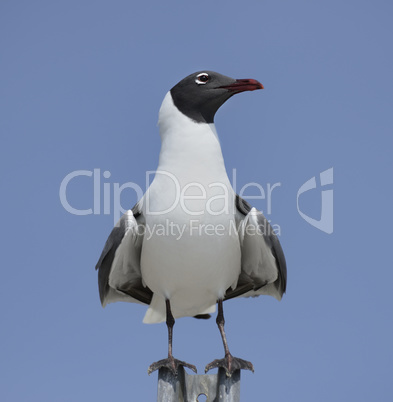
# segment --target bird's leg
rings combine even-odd
[[[188,368],[192,370],[197,374],[197,370],[195,366],[179,360],[174,358],[172,352],[173,329],[175,322],[175,320],[172,314],[169,299],[166,299],[166,322],[168,330],[168,358],[160,360],[151,364],[148,369],[148,373],[149,375],[156,370],[164,367],[168,369],[176,376],[177,372],[179,366],[183,366]]]
[[[254,369],[252,363],[242,359],[234,357],[231,354],[228,347],[226,336],[224,328],[225,321],[223,311],[223,301],[221,298],[218,302],[218,312],[216,322],[218,326],[221,335],[224,348],[225,352],[225,357],[222,359],[217,359],[207,365],[205,369],[205,373],[213,368],[217,368],[221,367],[225,369],[227,377],[231,377],[236,370],[245,369],[251,370],[254,373]]]

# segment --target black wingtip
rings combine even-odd
[[[200,314],[196,315],[192,318],[201,319],[207,319],[211,318],[211,315],[209,314]]]

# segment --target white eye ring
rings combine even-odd
[[[199,74],[198,74],[195,80],[195,82],[199,85],[203,84],[202,85],[206,84],[209,80],[210,78],[208,74],[206,73],[201,73]]]

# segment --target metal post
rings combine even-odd
[[[201,375],[190,375],[186,373],[183,367],[179,367],[178,375],[174,376],[171,371],[165,368],[160,369],[158,375],[158,387],[157,402],[197,402],[200,395],[206,395],[206,402],[240,402],[240,370],[235,371],[231,377],[227,377],[224,369],[220,368],[217,374]]]

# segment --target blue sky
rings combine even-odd
[[[253,361],[256,374],[242,373],[242,401],[392,401],[393,350],[391,243],[393,90],[391,41],[393,5],[387,1],[242,1],[191,2],[69,1],[4,1],[0,4],[0,127],[3,141],[0,150],[2,202],[1,206],[2,282],[1,300],[0,392],[2,401],[60,401],[155,400],[157,374],[147,375],[148,364],[166,355],[166,325],[142,325],[145,306],[117,303],[103,309],[99,303],[95,265],[113,224],[113,208],[105,215],[103,192],[99,214],[73,215],[65,210],[59,198],[60,183],[72,171],[101,169],[101,192],[106,182],[112,198],[115,186],[131,182],[145,188],[145,172],[156,168],[160,142],[156,125],[158,110],[165,93],[184,76],[204,68],[234,77],[259,79],[266,89],[236,96],[221,108],[215,118],[228,172],[236,168],[238,188],[252,181],[266,189],[268,184],[281,183],[273,192],[269,220],[281,228],[280,239],[288,262],[288,289],[281,303],[270,297],[234,300],[224,304],[229,345],[234,355]],[[174,336],[174,356],[196,364],[201,374],[206,363],[224,354],[214,319],[203,321],[186,318],[177,320]],[[297,192],[303,183],[315,176],[318,188],[302,196],[298,207],[316,220],[321,216],[320,172],[334,168],[334,184],[325,188],[334,191],[334,233],[328,234],[307,223],[297,211]],[[93,208],[93,177],[83,176],[71,181],[66,193],[70,204],[79,209]],[[129,189],[121,194],[122,207],[129,208],[136,202],[135,192]],[[266,200],[249,200],[266,213]]]

